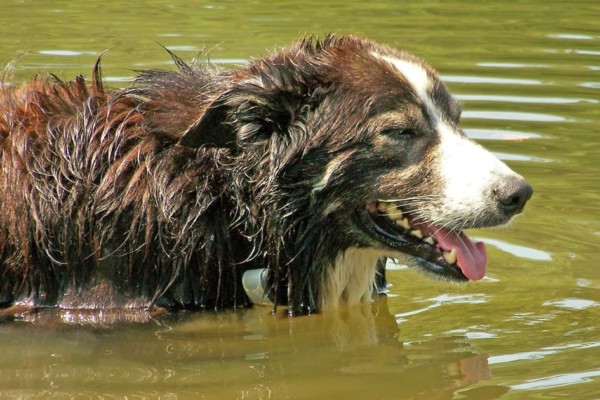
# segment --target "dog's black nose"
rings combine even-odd
[[[500,208],[508,218],[519,213],[522,211],[526,203],[531,197],[533,193],[533,189],[531,185],[521,177],[511,177],[504,183],[503,187],[494,191],[497,200]]]

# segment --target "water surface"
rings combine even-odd
[[[3,0],[0,15],[0,62],[5,64],[26,52],[17,62],[14,81],[29,79],[36,73],[53,73],[67,79],[81,73],[89,77],[93,63],[103,51],[104,74],[112,86],[122,86],[141,68],[172,68],[170,59],[159,43],[188,60],[206,48],[213,62],[228,68],[291,42],[305,34],[333,32],[360,34],[425,57],[440,73],[465,107],[463,125],[469,135],[489,148],[532,183],[536,192],[524,214],[508,227],[471,233],[488,243],[490,262],[485,280],[460,286],[434,282],[404,267],[390,266],[390,295],[371,306],[294,319],[271,315],[268,308],[231,312],[163,316],[149,321],[108,328],[89,324],[95,317],[74,319],[69,313],[37,322],[29,320],[0,324],[0,398],[46,399],[85,398],[242,399],[384,398],[443,399],[600,398],[600,23],[600,3],[589,1],[403,2],[327,1],[239,2],[227,1],[49,2]]]

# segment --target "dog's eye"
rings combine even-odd
[[[402,137],[406,138],[415,136],[417,135],[416,131],[410,128],[405,128],[399,127],[397,128],[387,128],[381,131],[381,134],[387,136],[398,137]]]

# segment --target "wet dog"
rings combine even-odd
[[[53,76],[39,77],[27,84],[0,86],[0,305],[84,309],[132,308],[209,309],[251,305],[240,281],[246,270],[267,268],[266,295],[276,304],[286,304],[291,314],[313,312],[319,308],[370,301],[375,285],[378,260],[384,257],[408,257],[416,268],[447,280],[480,280],[486,272],[487,256],[483,243],[473,243],[462,230],[504,224],[522,210],[532,193],[531,185],[488,152],[467,138],[460,127],[461,108],[431,67],[419,58],[364,39],[330,36],[321,41],[308,38],[285,50],[254,61],[238,69],[222,71],[201,63],[187,64],[173,56],[177,68],[172,71],[153,70],[141,72],[130,89],[105,89],[98,64],[89,83],[80,77],[66,83]]]

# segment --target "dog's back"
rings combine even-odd
[[[122,91],[105,91],[97,67],[91,85],[81,77],[65,83],[54,77],[39,77],[23,86],[5,86],[0,93],[0,205],[0,302],[6,305],[17,301],[39,306],[60,306],[70,308],[146,307],[155,304],[171,307],[207,307],[244,305],[248,301],[234,285],[219,285],[218,279],[237,281],[231,249],[221,246],[235,243],[235,236],[229,232],[230,206],[225,203],[223,194],[229,187],[227,174],[218,165],[222,151],[211,149],[196,150],[176,145],[182,134],[198,115],[203,93],[210,94],[206,87],[214,78],[205,70],[185,68],[169,73],[152,72],[140,78],[138,88]],[[171,85],[159,87],[168,80]]]

